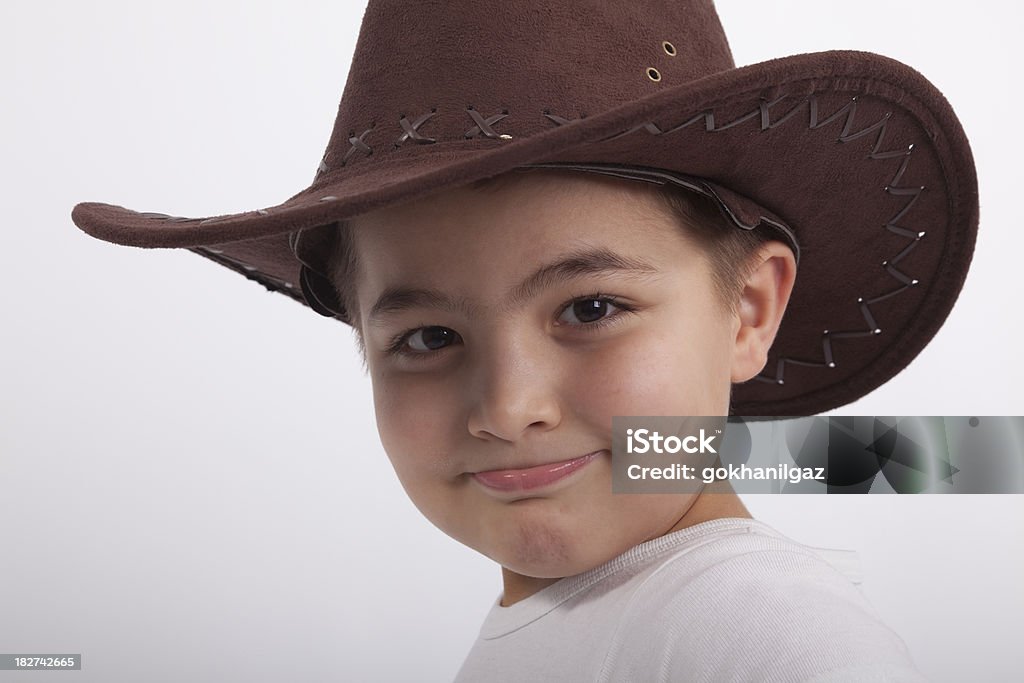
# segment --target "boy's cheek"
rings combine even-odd
[[[389,454],[393,451],[402,451],[409,442],[420,443],[429,443],[437,438],[436,433],[442,423],[439,418],[451,408],[445,405],[443,396],[439,394],[436,387],[422,383],[418,386],[414,378],[403,382],[374,381],[374,395],[376,422],[382,443]]]
[[[590,372],[580,374],[572,389],[576,405],[587,409],[595,419],[606,419],[616,415],[702,414],[716,413],[728,400],[729,375],[722,353],[711,344],[686,343],[675,333],[641,338],[630,338],[590,359]]]

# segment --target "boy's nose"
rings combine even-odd
[[[524,353],[509,353],[500,358],[494,358],[480,366],[475,374],[474,388],[469,397],[471,403],[468,424],[470,433],[480,438],[496,437],[511,442],[521,438],[526,430],[530,428],[543,431],[556,427],[561,420],[562,412],[555,374],[544,360]]]

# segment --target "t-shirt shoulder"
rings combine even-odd
[[[622,614],[605,661],[602,680],[746,680],[754,671],[759,680],[800,681],[884,680],[889,681],[922,681],[901,638],[887,627],[853,581],[860,575],[855,561],[842,552],[802,545],[757,520],[732,521],[699,529],[674,551],[664,553],[641,574]],[[701,679],[694,679],[694,672],[703,672]]]

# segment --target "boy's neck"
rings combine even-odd
[[[727,481],[719,481],[708,485],[673,526],[658,537],[701,523],[715,519],[726,518],[753,518],[731,486]],[[503,594],[500,605],[504,607],[508,607],[532,595],[563,578],[541,578],[521,575],[502,566]]]

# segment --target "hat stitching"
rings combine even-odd
[[[777,362],[774,377],[761,373],[754,380],[783,385],[786,364],[810,367],[822,367],[833,368],[837,366],[833,356],[832,339],[858,338],[879,335],[882,331],[870,309],[870,305],[880,302],[919,284],[919,280],[908,276],[894,267],[896,263],[910,253],[926,233],[922,231],[912,231],[897,224],[909,211],[926,188],[922,186],[900,188],[899,184],[907,168],[915,146],[911,143],[905,148],[880,152],[892,112],[887,112],[879,121],[854,133],[853,126],[858,99],[857,95],[852,97],[849,103],[827,118],[819,121],[817,98],[812,95],[796,106],[781,119],[786,120],[795,114],[806,102],[809,106],[809,128],[817,129],[836,119],[845,112],[847,117],[837,141],[845,143],[858,139],[877,129],[879,133],[867,158],[877,160],[904,157],[892,180],[884,189],[886,193],[895,196],[910,196],[909,201],[886,223],[885,228],[895,234],[913,239],[897,255],[881,264],[889,275],[901,282],[903,286],[869,299],[858,297],[857,302],[867,329],[832,332],[826,329],[822,334],[822,347],[823,363],[782,356]],[[777,126],[781,120],[772,125],[768,111],[769,105],[762,101],[762,131]]]
[[[543,114],[545,117],[554,122],[557,126],[565,125],[573,121],[557,115],[552,114],[548,111],[544,111]]]
[[[723,101],[715,104],[698,114],[694,118],[666,131],[662,131],[655,123],[641,124],[599,140],[597,142],[608,141],[644,128],[649,125],[661,132],[649,131],[655,134],[662,134],[675,131],[689,126],[697,120],[705,118],[707,132],[715,132],[729,129],[757,116],[757,112],[752,112],[726,124],[715,126],[713,107],[723,106],[729,102],[736,102],[740,96],[748,96],[764,89],[758,88],[745,92],[736,94],[727,101]],[[811,116],[816,118],[817,102],[817,93],[812,93],[806,97],[789,112],[769,127],[774,128],[783,123],[791,116],[799,113],[800,108],[809,101],[812,112]],[[811,130],[824,126],[841,117],[844,113],[848,114],[847,124],[852,123],[847,109],[856,103],[858,96],[852,96],[851,101],[828,117],[810,126]],[[901,97],[906,95],[899,86],[890,84],[878,79],[872,79],[871,83],[877,87],[893,88],[900,91]],[[557,124],[562,125],[573,120],[550,116],[546,109],[542,114]],[[782,95],[766,105],[770,107],[783,100],[792,98],[792,95]],[[321,161],[321,166],[317,171],[315,177],[330,169]],[[937,133],[934,131],[929,131],[926,126],[922,125],[931,139],[935,140]],[[892,99],[879,92],[873,92],[872,95],[883,99]],[[801,85],[804,81],[793,81],[787,84],[795,87]],[[502,135],[485,135],[492,139],[502,139]],[[459,138],[452,138],[440,142],[456,142]],[[767,113],[762,109],[761,113],[763,121]],[[464,135],[462,139],[470,139],[475,136]],[[812,83],[818,79],[806,79],[807,83]],[[870,132],[870,128],[859,132],[863,134]],[[467,111],[474,109],[472,105],[468,105]],[[501,113],[508,114],[507,108]],[[841,89],[837,84],[835,90]],[[338,168],[345,165],[341,163]],[[841,83],[846,85],[846,80]],[[581,119],[587,116],[581,115]],[[762,130],[766,129],[762,124]],[[890,112],[886,117],[891,116]],[[897,152],[897,156],[901,153]]]
[[[428,120],[435,115],[436,109],[432,109],[432,111],[419,117],[415,122],[410,123],[404,114],[401,117],[399,122],[404,132],[395,140],[394,145],[396,148],[401,146],[407,140],[411,140],[419,144],[431,144],[436,143],[436,139],[423,136],[417,130]]]
[[[859,96],[852,96],[850,101],[827,117],[820,117],[817,96],[812,93],[775,121],[771,122],[771,108],[789,97],[784,95],[770,101],[762,98],[757,109],[716,127],[714,109],[708,109],[693,116],[675,127],[663,130],[654,122],[646,122],[601,140],[610,141],[641,130],[653,135],[662,135],[675,132],[703,120],[706,132],[715,132],[728,129],[759,116],[762,131],[774,129],[797,114],[806,104],[808,108],[808,126],[810,130],[817,130],[846,116],[837,141],[845,143],[859,139],[877,130],[878,133],[867,159],[881,160],[904,157],[892,180],[883,190],[892,196],[910,196],[909,200],[885,226],[888,231],[913,240],[896,255],[881,264],[888,274],[904,285],[869,299],[858,297],[857,304],[867,327],[862,330],[822,331],[822,362],[786,356],[777,360],[774,375],[762,373],[752,379],[781,386],[785,383],[785,369],[787,364],[809,367],[837,368],[832,346],[832,339],[847,339],[880,335],[882,331],[871,310],[871,306],[919,284],[919,279],[909,277],[894,265],[912,251],[926,232],[909,230],[896,224],[910,211],[925,187],[900,187],[899,184],[908,166],[914,147],[911,143],[904,149],[892,149],[881,152],[892,112],[886,112],[878,121],[858,130],[854,126]],[[545,117],[562,126],[568,120],[545,113]]]
[[[852,96],[850,101],[830,116],[819,120],[817,95],[809,95],[773,124],[770,119],[770,108],[788,97],[783,95],[771,102],[762,99],[757,110],[741,116],[726,124],[715,126],[714,109],[708,109],[672,128],[663,131],[655,122],[646,122],[601,140],[614,140],[634,132],[644,131],[653,135],[662,135],[678,131],[703,119],[706,132],[715,132],[728,129],[760,114],[762,132],[776,127],[796,114],[807,103],[809,112],[809,129],[816,130],[838,119],[845,113],[846,119],[837,141],[845,143],[858,139],[876,130],[879,134],[867,158],[876,160],[905,157],[892,180],[884,189],[887,193],[896,196],[911,196],[910,200],[885,226],[890,232],[914,239],[890,260],[883,261],[882,265],[889,275],[901,282],[904,286],[865,301],[864,297],[859,297],[860,310],[868,329],[836,332],[824,331],[822,337],[823,362],[811,361],[790,357],[782,357],[776,362],[775,377],[762,373],[752,378],[761,382],[783,385],[786,364],[810,367],[837,368],[832,351],[831,339],[853,338],[878,335],[882,332],[871,312],[869,305],[879,302],[918,284],[919,280],[908,276],[893,265],[909,253],[926,233],[911,231],[896,224],[911,208],[925,187],[898,187],[899,183],[906,169],[914,148],[912,143],[905,148],[880,152],[892,112],[887,112],[876,122],[856,132],[853,128],[859,96]]]
[[[322,173],[328,170],[326,162],[327,158],[330,154],[330,150],[327,150],[322,157],[314,176],[314,181]]]
[[[373,126],[362,132],[357,138],[354,134],[350,134],[348,140],[350,147],[341,161],[341,165],[345,166],[353,154],[357,151],[362,151],[368,156],[372,155],[372,148],[364,142],[364,137],[374,130]]]
[[[467,108],[467,112],[474,121],[476,125],[465,132],[464,137],[468,139],[474,138],[481,134],[489,138],[496,139],[502,137],[500,134],[493,130],[492,125],[508,116],[508,110],[503,110],[503,113],[495,114],[485,119],[471,106]]]
[[[859,130],[853,130],[858,101],[857,96],[827,117],[822,118],[819,113],[817,95],[812,93],[775,121],[771,121],[771,108],[789,97],[784,95],[770,101],[762,98],[757,109],[732,121],[716,126],[713,108],[705,110],[674,127],[663,131],[655,122],[646,122],[600,140],[610,141],[641,130],[653,135],[673,133],[703,120],[706,132],[715,132],[727,129],[760,116],[761,131],[774,129],[797,114],[806,105],[808,109],[808,126],[810,130],[817,130],[846,116],[838,141],[845,143],[859,139],[877,130],[878,134],[867,159],[881,160],[904,157],[891,181],[883,190],[892,196],[908,196],[909,200],[884,227],[892,233],[913,239],[901,251],[881,264],[889,275],[900,282],[902,286],[871,298],[858,297],[857,304],[866,324],[863,330],[822,331],[822,362],[786,356],[776,362],[774,376],[762,373],[752,379],[783,386],[786,364],[808,367],[837,368],[831,340],[876,336],[883,332],[869,307],[921,283],[895,267],[898,262],[910,253],[926,233],[922,231],[912,231],[896,224],[908,213],[924,190],[925,186],[899,187],[915,146],[911,143],[904,149],[881,151],[892,112],[886,112],[881,119]],[[295,289],[293,284],[260,272],[256,268],[208,247],[197,247],[191,250],[211,255],[272,291]],[[498,137],[491,125],[504,118],[508,114],[496,114],[485,119],[473,108],[466,109],[477,124],[468,134]],[[315,287],[309,287],[319,313],[346,321],[342,314],[329,308],[317,294]],[[303,263],[300,267],[300,279],[325,279],[322,274],[310,269]],[[146,212],[140,215],[172,221],[196,220]],[[408,138],[420,135],[417,130],[434,112],[410,124],[412,131]],[[351,135],[349,155],[357,148],[355,140],[368,148],[361,140],[372,128],[357,137]],[[544,116],[558,125],[566,125],[570,120],[545,112]],[[289,234],[292,251],[297,249],[300,230]],[[326,196],[318,201],[335,200],[335,196]],[[258,213],[267,214],[268,210],[260,209]],[[293,298],[303,299],[292,293]]]

